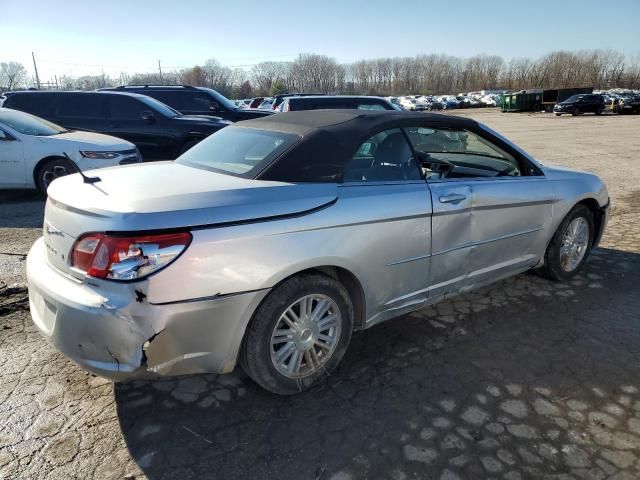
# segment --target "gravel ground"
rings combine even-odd
[[[640,211],[636,205],[640,197],[640,117],[557,117],[546,115],[501,114],[492,110],[460,112],[487,123],[547,163],[559,163],[597,173],[607,182],[613,203],[613,216],[600,248],[594,251],[586,269],[569,284],[553,283],[528,273],[358,333],[338,371],[324,385],[292,398],[275,397],[259,389],[239,371],[227,376],[204,375],[116,384],[88,375],[51,348],[33,327],[25,302],[23,260],[21,255],[39,235],[44,203],[33,194],[10,192],[0,194],[0,280],[17,288],[0,288],[0,466],[0,478],[106,478],[335,479],[474,479],[479,478],[640,479],[640,294]]]

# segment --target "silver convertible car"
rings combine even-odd
[[[252,379],[271,392],[291,395],[325,380],[343,357],[353,332],[534,267],[552,279],[567,280],[577,273],[600,238],[607,222],[609,199],[604,183],[595,175],[543,165],[497,133],[471,119],[431,114],[345,110],[289,112],[237,123],[208,137],[174,162],[139,164],[73,175],[54,181],[49,188],[43,235],[32,247],[27,262],[31,314],[36,325],[65,355],[89,371],[117,380],[144,375],[169,375],[232,371],[238,362]]]

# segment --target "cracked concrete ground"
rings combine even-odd
[[[239,369],[232,375],[203,375],[117,384],[86,374],[47,344],[32,325],[20,288],[0,292],[0,478],[174,478],[417,479],[538,478],[561,479],[640,479],[640,212],[636,204],[640,197],[639,132],[640,117],[562,117],[514,115],[483,111],[468,113],[509,136],[540,159],[594,171],[607,181],[615,209],[602,246],[594,251],[584,271],[569,284],[551,282],[527,273],[356,334],[341,366],[325,384],[295,397],[277,397],[259,389]],[[42,204],[30,195],[10,193],[0,196],[0,252],[24,253],[39,232]],[[7,283],[20,283],[24,277],[19,257],[3,260],[0,254],[0,278]]]

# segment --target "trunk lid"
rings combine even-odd
[[[99,176],[102,180],[93,184],[84,183],[79,173],[55,180],[49,188],[43,232],[50,262],[60,269],[78,277],[83,276],[69,267],[69,255],[74,242],[81,235],[88,232],[132,232],[233,224],[300,214],[324,206],[336,200],[338,187],[334,184],[296,184],[245,179],[212,172],[172,162],[157,162],[102,169],[85,173],[87,176]]]

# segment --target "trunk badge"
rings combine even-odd
[[[64,236],[63,232],[56,228],[47,222],[46,227],[46,232],[49,236],[50,235]]]

